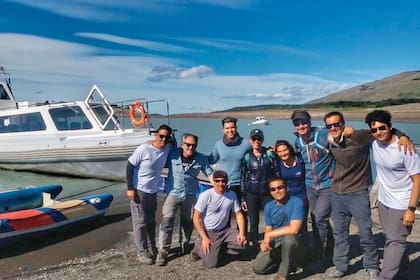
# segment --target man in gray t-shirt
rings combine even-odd
[[[229,249],[240,249],[246,244],[245,229],[245,222],[237,196],[233,191],[227,190],[227,185],[228,177],[225,171],[218,170],[213,173],[213,188],[207,190],[200,195],[194,208],[193,222],[196,229],[200,236],[196,241],[190,257],[194,260],[202,259],[204,267],[211,268],[216,267],[221,246],[226,242]],[[229,227],[229,218],[232,211],[235,213],[239,230]]]

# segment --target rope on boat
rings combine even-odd
[[[120,184],[122,183],[120,182],[116,182],[103,186],[93,189],[91,189],[81,192],[75,194],[69,195],[65,197],[60,198],[60,200],[71,198],[77,196],[78,196],[95,191],[104,189],[110,187]]]

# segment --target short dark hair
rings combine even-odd
[[[293,156],[297,155],[296,154],[294,147],[287,141],[285,140],[277,140],[275,144],[275,153],[277,153],[277,147],[283,145],[287,146],[288,149],[290,154]]]
[[[344,117],[342,113],[338,111],[334,111],[330,112],[326,114],[325,113],[324,119],[324,123],[328,117],[329,118],[333,116],[339,116],[340,120],[340,122],[345,123]]]
[[[198,143],[199,137],[193,134],[189,133],[184,133],[182,136],[182,141],[183,141],[188,137],[193,137],[196,143],[194,144],[198,145]]]
[[[373,111],[368,113],[365,118],[365,123],[368,124],[369,128],[372,124],[372,123],[376,121],[387,124],[390,128],[391,126],[391,120],[392,116],[391,115],[388,111],[382,110],[375,110]]]
[[[166,130],[169,134],[172,134],[172,128],[169,126],[165,124],[163,124],[159,126],[157,130],[158,131],[162,130]]]
[[[232,117],[228,116],[226,117],[221,120],[222,126],[226,123],[231,123],[232,121],[235,125],[236,127],[237,119],[237,118]]]
[[[285,180],[282,178],[278,176],[273,176],[275,177],[270,178],[268,182],[268,184],[269,186],[272,182],[277,181],[283,181],[281,182],[285,183]]]

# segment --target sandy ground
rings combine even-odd
[[[171,255],[168,265],[164,267],[143,265],[138,263],[132,243],[130,239],[131,223],[128,202],[122,194],[115,198],[111,208],[106,216],[94,223],[63,232],[47,235],[40,238],[18,243],[8,247],[0,248],[0,279],[136,279],[271,279],[273,275],[259,276],[253,273],[250,266],[250,262],[255,256],[257,252],[251,249],[246,249],[243,255],[224,258],[220,267],[213,269],[205,269],[201,267],[199,262],[191,262],[189,255],[183,255],[175,248]],[[351,229],[352,234],[351,239],[352,246],[350,274],[342,279],[367,279],[367,274],[362,268],[361,250],[358,245],[357,228],[352,224]],[[412,279],[420,279],[420,218],[415,225],[413,232],[409,238],[410,266]],[[319,267],[313,262],[309,262],[302,273],[291,276],[290,279],[315,279],[324,280],[334,268],[330,267],[325,271],[319,271]],[[383,247],[383,237],[377,222],[376,212],[374,210],[373,215],[375,237],[379,248]],[[172,240],[177,240],[176,233]]]

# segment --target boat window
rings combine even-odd
[[[10,96],[7,93],[3,86],[3,85],[0,84],[0,99],[3,100],[10,100]]]
[[[42,118],[41,114],[37,112],[38,113],[31,113],[18,115],[4,116],[0,117],[0,133],[22,132],[35,131],[39,131],[46,130],[46,126],[44,121]]]
[[[81,106],[65,106],[67,107],[56,108],[52,108],[48,110],[58,130],[72,130],[91,129],[92,125],[80,107]]]

